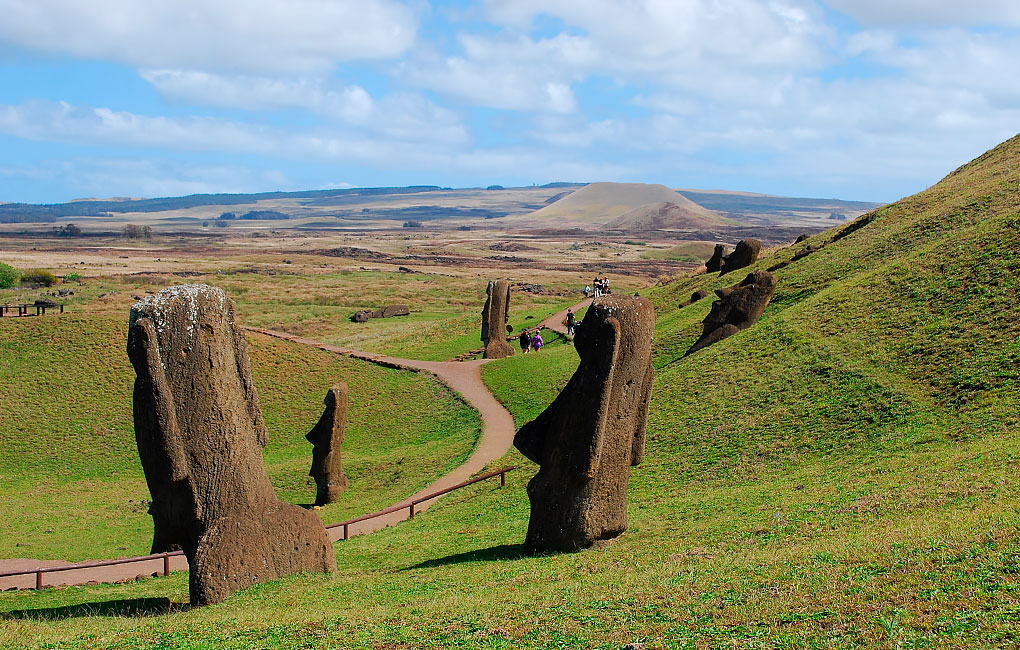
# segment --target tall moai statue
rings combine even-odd
[[[313,477],[317,486],[315,505],[322,506],[336,501],[349,484],[343,471],[341,455],[348,401],[348,387],[346,383],[339,382],[329,389],[324,399],[325,409],[317,424],[305,437],[313,446],[313,458],[309,476]]]
[[[507,341],[506,328],[509,318],[510,285],[508,280],[501,279],[496,281],[490,281],[486,289],[487,297],[482,313],[482,322],[481,341],[486,345],[482,358],[491,359],[496,359],[514,356],[514,349]]]
[[[545,411],[518,431],[513,444],[527,457],[541,466],[527,487],[532,512],[524,548],[530,551],[573,551],[606,544],[624,532],[627,526],[627,492],[630,469],[643,459],[646,423],[653,377],[651,349],[655,318],[653,304],[647,299],[610,295],[595,300],[578,329],[573,343],[580,357],[579,367],[562,392]]]
[[[136,372],[133,400],[135,434],[142,466],[152,498],[150,510],[154,524],[153,554],[181,547],[190,565],[190,597],[193,604],[215,603],[247,585],[297,572],[336,572],[335,554],[323,525],[314,513],[278,500],[264,468],[262,452],[268,438],[251,372],[245,337],[235,323],[234,304],[221,290],[204,285],[190,285],[168,288],[132,306],[127,351]]]

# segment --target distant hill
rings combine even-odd
[[[631,210],[605,224],[605,228],[609,230],[632,231],[665,230],[687,230],[713,227],[726,222],[716,213],[708,210],[688,200],[685,205],[672,202],[663,202],[644,205]]]
[[[702,220],[702,224],[712,224],[721,225],[726,223],[722,218],[663,185],[655,184],[597,182],[585,186],[549,205],[529,214],[516,216],[510,219],[539,223],[559,223],[604,225],[638,208],[654,205],[653,211],[668,203],[678,206],[669,210],[677,214],[683,213],[693,219]],[[645,219],[635,214],[634,219]]]

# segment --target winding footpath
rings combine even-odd
[[[391,368],[429,372],[462,397],[468,404],[479,412],[482,425],[479,443],[467,461],[416,493],[390,507],[407,506],[414,500],[461,483],[480,471],[489,463],[505,455],[511,446],[516,429],[512,416],[486,387],[481,376],[481,366],[492,360],[434,362],[397,358],[328,344],[278,331],[245,327],[247,331],[306,345]],[[44,587],[121,582],[161,574],[163,570],[163,558],[139,562],[42,574]],[[348,536],[367,534],[409,519],[409,511],[405,508],[375,518],[355,523],[348,527]],[[0,559],[0,572],[32,569],[72,564],[67,561],[20,559]],[[591,299],[586,299],[541,321],[538,326],[563,334],[567,331],[563,323],[568,309],[576,312],[591,303]],[[35,588],[35,575],[0,577],[0,590]],[[170,560],[170,571],[188,571],[188,562],[183,556],[172,556]],[[343,531],[340,527],[328,529],[331,541],[342,539]],[[429,508],[437,498],[416,505],[415,512],[419,513]]]

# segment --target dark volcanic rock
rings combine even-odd
[[[348,387],[346,383],[340,382],[330,388],[324,399],[325,409],[316,426],[306,435],[306,439],[313,445],[313,458],[309,476],[313,477],[317,486],[315,505],[322,506],[336,501],[349,484],[343,471],[341,454],[348,401]]]
[[[725,246],[722,244],[716,244],[713,254],[706,262],[706,268],[707,272],[718,272],[722,266],[723,257],[725,253]]]
[[[410,315],[409,308],[405,305],[399,304],[397,305],[391,305],[383,308],[381,318],[387,318]]]
[[[771,272],[758,270],[751,273],[739,284],[715,291],[720,299],[714,302],[710,312],[703,321],[703,334],[685,355],[689,355],[716,342],[752,326],[761,316],[775,291],[777,279]]]
[[[513,356],[514,352],[513,347],[508,344],[506,338],[506,326],[508,322],[508,312],[510,296],[510,286],[508,280],[503,279],[493,282],[489,282],[486,291],[487,297],[482,314],[482,324],[481,339],[485,346],[483,358],[490,359],[498,359]]]
[[[795,243],[800,243],[806,240],[810,237],[808,234],[802,234],[795,239]]]
[[[652,384],[651,348],[655,317],[651,301],[612,295],[597,299],[589,309],[573,341],[581,360],[579,367],[563,391],[545,411],[518,431],[513,443],[527,457],[540,465],[539,473],[528,484],[531,513],[525,547],[532,551],[574,551],[607,543],[624,532],[627,526],[627,490],[630,466],[639,464],[643,458],[646,420]]]
[[[350,317],[350,321],[358,323],[365,323],[369,321],[372,317],[372,312],[362,310],[357,312]]]
[[[720,271],[720,275],[724,275],[730,272],[744,268],[752,264],[757,260],[762,248],[760,241],[756,239],[747,239],[739,241],[733,252],[723,258],[722,267]]]
[[[693,292],[690,300],[690,304],[697,302],[709,296],[709,292],[704,289],[700,289]]]
[[[336,572],[334,549],[319,518],[313,513],[278,500],[263,466],[262,451],[269,440],[252,378],[245,337],[235,322],[233,302],[220,290],[203,284],[171,287],[132,306],[127,351],[136,372],[133,401],[136,440],[143,470],[153,500],[150,509],[154,525],[153,553],[182,548],[190,565],[190,595],[192,604],[214,603],[251,584],[298,572]]]

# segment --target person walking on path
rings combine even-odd
[[[544,342],[539,331],[536,331],[531,340],[531,345],[533,349],[538,353],[543,346]]]
[[[591,293],[592,289],[589,285],[586,285],[583,291],[584,297],[588,298]]]
[[[523,354],[527,354],[531,347],[532,343],[532,339],[531,335],[527,329],[524,329],[520,336],[520,346]]]
[[[568,337],[573,337],[576,323],[574,314],[572,310],[568,309],[566,317],[566,321],[567,333]]]

